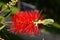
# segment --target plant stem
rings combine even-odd
[[[59,24],[55,22],[52,24],[54,27],[60,28],[60,24]]]

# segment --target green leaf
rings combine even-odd
[[[1,5],[0,10],[1,11],[3,6],[4,5]]]
[[[5,17],[0,16],[0,22],[4,22],[5,18]]]
[[[0,27],[0,31],[1,30],[7,25],[4,25]]]
[[[16,7],[11,7],[10,10],[11,10],[13,14],[19,11],[20,10]]]

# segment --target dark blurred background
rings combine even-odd
[[[60,0],[20,0],[21,3],[24,2],[28,4],[34,5],[36,8],[34,9],[41,10],[42,10],[42,14],[44,17],[45,18],[50,18],[54,19],[54,21],[60,25],[60,5]],[[45,40],[60,40],[59,38],[60,38],[60,26],[59,27],[59,28],[55,27],[51,25],[49,26],[45,26],[44,29],[49,32],[49,34],[47,33],[42,33],[41,36],[33,37],[23,36],[19,35],[21,36],[16,35],[4,30],[0,31],[0,37],[1,37],[7,40],[21,40],[19,39],[24,40],[42,40],[42,38],[45,38]],[[7,3],[11,0],[0,0],[0,2]],[[23,8],[23,6],[21,6],[21,11]],[[27,9],[24,5],[25,9],[23,10],[27,10]],[[17,5],[18,4],[14,5],[17,6]],[[13,39],[12,37],[13,35]],[[32,7],[32,9],[33,9],[33,8]],[[7,35],[7,36],[6,37],[6,35]],[[28,37],[28,38],[27,39],[27,37]]]
[[[45,14],[49,17],[54,18],[54,20],[58,22],[59,24],[60,22],[60,0],[21,0],[19,1],[23,2],[34,5],[34,7],[35,5],[38,10],[43,10]],[[2,2],[8,3],[10,0],[0,0]]]

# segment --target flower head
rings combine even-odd
[[[12,25],[11,30],[13,33],[25,35],[39,35],[40,33],[39,29],[38,28],[38,22],[37,24],[38,20],[42,20],[42,18],[39,12],[40,11],[21,11],[17,13],[12,16],[13,27]]]

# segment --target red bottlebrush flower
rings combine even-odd
[[[37,11],[21,11],[17,13],[12,16],[13,27],[12,25],[11,30],[11,31],[17,34],[28,35],[39,35],[40,33],[39,28],[38,30],[38,26],[35,25],[34,22],[40,20],[42,20],[42,18],[39,12]]]

